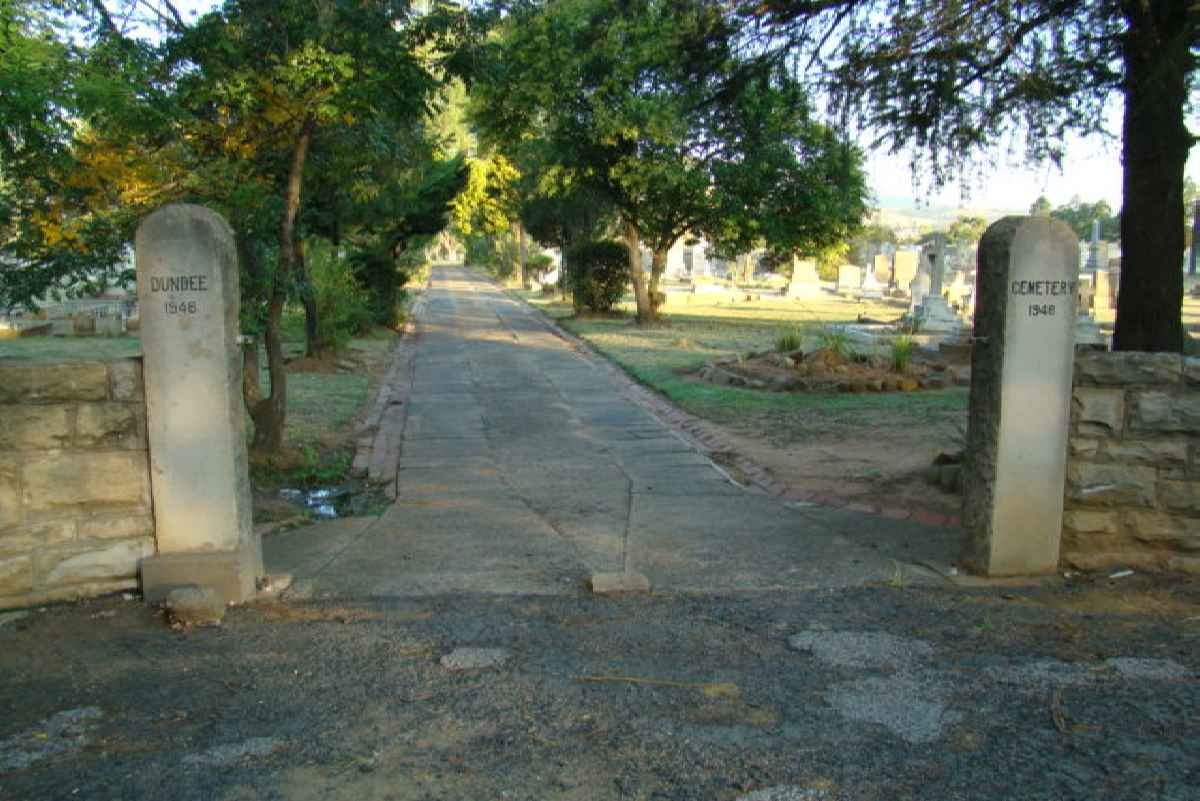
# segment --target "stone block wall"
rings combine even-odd
[[[1064,566],[1091,569],[1121,566],[1200,573],[1200,358],[1172,354],[1085,352],[1077,357],[1075,366],[1061,561]]]
[[[155,552],[141,360],[128,359],[109,362],[74,362],[36,363],[0,360],[0,609],[75,598],[136,587],[139,559]]]

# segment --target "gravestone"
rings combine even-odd
[[[862,298],[881,299],[888,286],[884,283],[879,281],[874,270],[868,270],[865,275],[860,289]]]
[[[1117,276],[1112,272],[1104,268],[1094,271],[1093,298],[1093,308],[1097,311],[1102,309],[1111,310],[1116,309],[1117,289]]]
[[[792,275],[786,291],[786,296],[790,298],[810,298],[819,295],[821,290],[820,281],[816,271],[816,261],[811,259],[799,259],[792,257]]]
[[[994,576],[1045,573],[1056,569],[1059,557],[1074,352],[1075,307],[1078,278],[1078,241],[1066,223],[1047,217],[1005,217],[988,228],[980,242],[968,433],[963,472],[963,521],[967,534],[963,561],[973,569]]]
[[[1086,269],[1091,272],[1107,269],[1109,260],[1109,243],[1100,239],[1101,227],[1099,219],[1092,222],[1091,238],[1088,253]]]
[[[910,313],[914,314],[924,301],[928,294],[930,289],[930,277],[927,272],[921,271],[910,281],[908,289],[910,296]]]
[[[892,256],[884,254],[874,256],[872,272],[877,282],[886,288],[891,283],[892,267]]]
[[[138,228],[136,239],[137,278],[155,524],[159,553],[142,561],[143,594],[148,602],[158,602],[179,585],[211,586],[226,603],[251,598],[262,573],[261,543],[252,528],[242,392],[242,362],[239,344],[239,277],[233,233],[223,218],[206,208],[192,205],[168,205],[146,218]]]
[[[947,251],[945,235],[939,233],[934,235],[932,241],[922,253],[930,279],[929,290],[922,303],[916,312],[919,319],[919,329],[923,332],[946,334],[957,334],[962,325],[955,312],[943,296],[943,281]]]
[[[917,275],[919,264],[919,255],[916,251],[902,250],[895,253],[893,264],[893,281],[895,288],[907,292],[910,283]]]
[[[858,291],[862,283],[862,271],[858,266],[845,264],[838,267],[837,291],[842,294],[848,294]]]

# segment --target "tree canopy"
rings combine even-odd
[[[742,57],[737,49],[737,23],[717,4],[692,0],[556,0],[524,8],[507,19],[489,52],[490,61],[478,86],[475,120],[491,143],[510,145],[532,139],[542,141],[543,168],[558,170],[605,193],[619,215],[630,259],[639,321],[648,322],[656,316],[657,286],[670,247],[684,234],[705,232],[715,239],[747,241],[764,236],[782,250],[814,249],[859,225],[865,191],[858,152],[810,119],[800,86],[770,63]],[[652,250],[649,276],[641,263],[641,244]]]
[[[1119,96],[1123,101],[1122,153],[1124,190],[1121,236],[1123,259],[1115,344],[1120,350],[1181,350],[1182,231],[1183,170],[1194,139],[1185,123],[1185,110],[1195,93],[1194,71],[1200,42],[1200,17],[1189,0],[921,0],[746,0],[740,12],[751,26],[747,36],[759,49],[776,54],[821,87],[836,118],[861,125],[893,152],[911,152],[930,168],[935,181],[942,182],[1015,138],[1030,159],[1062,162],[1068,134],[1102,134],[1109,101]]]

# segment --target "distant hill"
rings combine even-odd
[[[878,197],[878,210],[873,220],[894,229],[903,238],[915,238],[931,230],[943,230],[960,216],[981,216],[990,223],[1007,215],[1028,213],[1026,209],[1006,209],[978,206],[925,205],[914,202],[910,196],[893,195]]]

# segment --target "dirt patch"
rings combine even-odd
[[[915,354],[898,358],[879,355],[853,354],[830,348],[820,348],[812,351],[752,353],[744,357],[731,357],[708,363],[697,372],[698,379],[719,385],[785,392],[848,392],[855,393],[900,391],[907,392],[922,389],[944,389],[951,386],[967,386],[970,382],[970,367],[936,354]]]
[[[960,434],[950,426],[930,426],[900,430],[886,420],[875,421],[864,419],[853,430],[794,443],[779,444],[762,435],[706,424],[720,431],[727,447],[712,456],[741,483],[751,483],[752,477],[746,475],[732,462],[739,456],[762,466],[775,481],[811,492],[846,499],[850,502],[933,512],[950,516],[960,514],[961,498],[937,485],[932,480],[932,461],[939,453],[955,451],[961,447]]]

